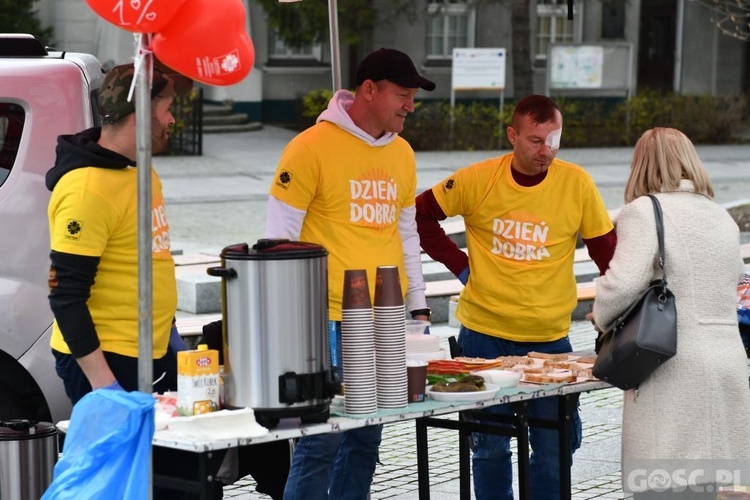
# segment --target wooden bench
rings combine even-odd
[[[206,270],[208,267],[219,266],[221,265],[221,259],[216,256],[198,253],[194,254],[177,255],[173,256],[175,263],[175,273],[177,276],[191,274],[206,274]]]
[[[578,302],[586,301],[593,301],[595,297],[596,293],[596,284],[594,281],[578,283],[577,286]]]
[[[742,244],[740,247],[740,251],[741,257],[746,264],[750,261],[750,243],[745,243],[747,244]]]
[[[177,329],[181,337],[195,337],[203,335],[202,327],[206,324],[222,319],[221,313],[214,313],[212,314],[194,315],[181,317],[178,315],[176,322]]]

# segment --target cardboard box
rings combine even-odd
[[[201,414],[219,410],[219,395],[220,389],[218,351],[207,349],[207,345],[199,345],[196,350],[181,351],[177,353],[178,371],[178,390],[177,409],[180,416],[188,416]]]

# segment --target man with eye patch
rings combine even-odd
[[[416,198],[418,231],[422,248],[435,260],[443,263],[464,285],[455,315],[461,324],[458,341],[462,355],[472,357],[523,356],[530,352],[564,353],[573,351],[568,336],[572,313],[577,304],[577,290],[573,267],[577,238],[581,236],[600,272],[604,273],[614,252],[616,237],[610,217],[592,178],[582,167],[556,158],[560,145],[563,121],[559,108],[549,97],[531,94],[517,102],[507,134],[513,152],[460,169]],[[475,496],[479,499],[513,499],[513,478],[509,437],[474,432],[473,467]],[[531,498],[536,500],[560,498],[558,431],[533,427],[530,431],[531,456],[530,463]],[[465,222],[468,256],[442,230],[438,221],[461,214]],[[558,419],[557,401],[553,397],[528,401],[528,418]],[[581,421],[575,410],[572,423],[571,455],[581,444]],[[511,415],[514,409],[504,404],[486,410],[493,413]]]

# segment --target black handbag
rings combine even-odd
[[[660,279],[652,281],[642,296],[627,308],[601,337],[601,347],[592,371],[594,376],[624,390],[636,388],[643,381],[658,367],[676,354],[677,340],[677,323],[675,297],[667,286],[666,274]],[[659,267],[664,271],[664,231],[661,207],[656,197],[649,195],[653,203],[659,247]]]

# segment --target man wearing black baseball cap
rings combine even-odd
[[[284,150],[271,186],[267,214],[266,237],[316,242],[328,250],[329,329],[331,333],[332,359],[339,372],[342,368],[340,333],[341,329],[343,278],[346,269],[366,269],[369,275],[370,294],[374,292],[376,267],[397,265],[405,302],[414,318],[428,320],[415,215],[416,170],[414,152],[405,140],[399,137],[408,114],[415,110],[414,99],[419,89],[434,90],[435,84],[418,73],[410,58],[401,51],[383,48],[367,55],[356,71],[356,94],[344,89],[337,91],[315,125],[294,138]],[[360,499],[367,497],[377,461],[383,426],[375,425],[344,432],[303,437],[296,447],[284,494],[285,500]]]
[[[378,81],[387,80],[407,88],[420,88],[429,91],[435,90],[435,83],[419,75],[413,63],[407,54],[394,49],[382,48],[369,54],[360,64],[356,73],[356,86],[360,86],[366,80]]]

